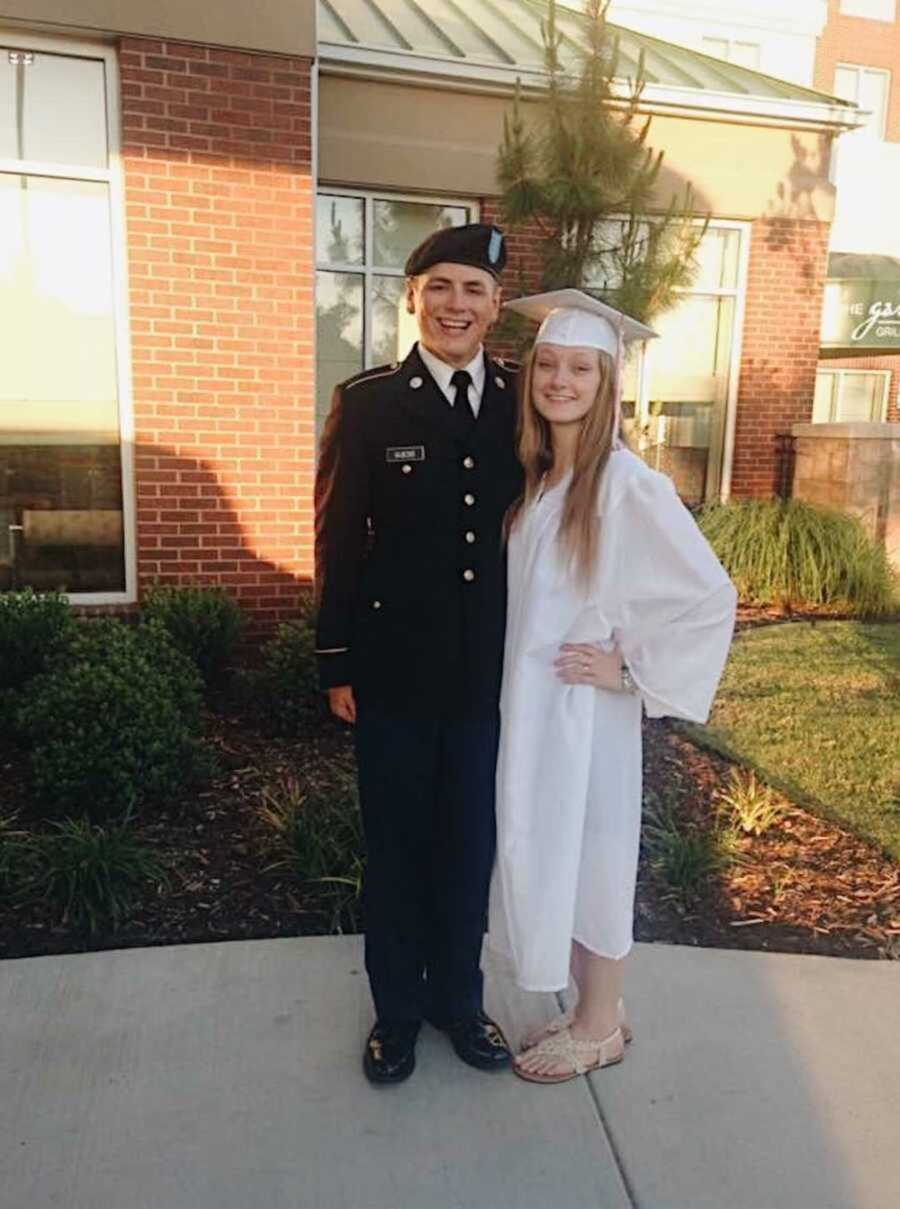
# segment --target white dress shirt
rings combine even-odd
[[[451,405],[455,403],[456,388],[451,384],[451,379],[457,367],[450,366],[428,350],[419,341],[418,352],[423,362],[436,383]],[[473,415],[477,418],[480,408],[485,378],[485,366],[483,346],[479,346],[478,352],[469,364],[462,368],[470,374],[471,380],[468,393]]]

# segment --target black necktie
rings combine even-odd
[[[471,374],[464,370],[456,370],[451,377],[451,384],[456,390],[454,407],[460,417],[475,419],[475,413],[471,406],[469,398],[469,387],[472,382]]]

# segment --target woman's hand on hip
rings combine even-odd
[[[554,664],[558,678],[567,684],[575,685],[580,684],[613,691],[621,691],[623,687],[622,676],[622,655],[617,645],[611,651],[605,651],[591,644],[563,644],[560,648],[560,654]]]

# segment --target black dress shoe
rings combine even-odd
[[[448,1025],[445,1029],[458,1056],[466,1063],[481,1070],[499,1070],[508,1067],[511,1061],[511,1053],[500,1029],[484,1012],[479,1012],[476,1016]]]
[[[415,1066],[415,1046],[420,1026],[418,1022],[376,1022],[368,1037],[363,1059],[363,1069],[368,1080],[374,1084],[390,1084],[402,1082],[412,1074]]]

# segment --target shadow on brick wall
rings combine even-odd
[[[50,446],[0,446],[0,591],[30,586],[38,590],[62,590],[75,597],[126,592],[124,544],[136,569],[138,596],[151,582],[224,586],[246,613],[251,631],[261,632],[297,614],[302,598],[311,592],[312,498],[306,498],[301,485],[281,484],[272,498],[273,485],[244,485],[239,499],[225,486],[215,465],[180,448],[141,443],[123,451],[135,468],[123,496],[118,449],[113,445],[67,444],[64,433]],[[91,612],[129,613],[137,607],[133,604],[92,604]]]

